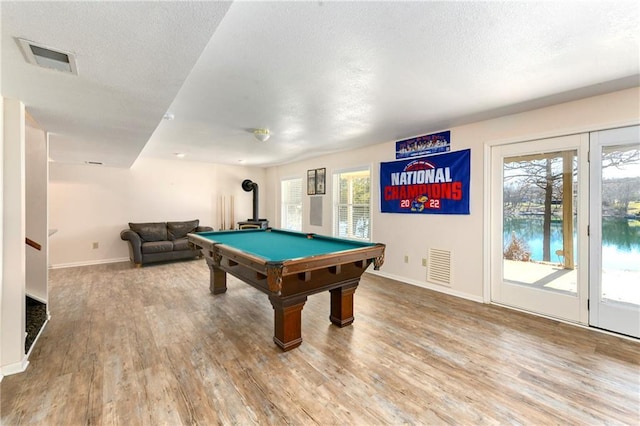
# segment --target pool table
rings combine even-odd
[[[187,236],[191,245],[202,249],[210,270],[210,290],[214,295],[227,292],[226,276],[227,272],[267,294],[274,310],[274,342],[285,352],[302,344],[301,327],[301,313],[308,296],[323,291],[329,291],[331,295],[330,321],[338,327],[349,326],[353,321],[353,297],[361,276],[372,262],[376,271],[383,264],[385,245],[329,237],[318,235],[269,228],[231,231],[219,231],[192,233]]]

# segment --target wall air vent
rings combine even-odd
[[[427,280],[431,282],[449,287],[451,286],[451,271],[452,255],[450,251],[438,249],[430,248],[428,254],[428,259]]]
[[[75,57],[72,53],[50,48],[38,43],[23,39],[17,38],[18,42],[27,61],[32,64],[47,68],[78,75],[77,67]]]
[[[92,165],[103,165],[103,163],[102,162],[94,161],[85,161],[85,164]]]

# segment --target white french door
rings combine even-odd
[[[640,338],[640,126],[595,132],[590,135],[590,182],[591,188],[590,233],[591,237],[590,256],[590,305],[589,322],[593,326]]]
[[[490,203],[491,297],[493,302],[556,318],[584,324],[588,323],[588,248],[587,233],[588,199],[588,134],[581,134],[491,147]]]

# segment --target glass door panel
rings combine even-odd
[[[640,149],[629,146],[612,146],[603,148],[602,157],[602,243],[602,281],[601,298],[605,300],[640,305]]]
[[[591,276],[591,299],[590,324],[594,326],[640,338],[640,130],[638,126],[592,133],[591,138],[591,151],[592,155],[591,170],[592,201]]]
[[[577,150],[564,151],[503,158],[503,256],[505,281],[546,291],[560,292],[576,296],[577,291],[577,280],[575,250],[576,233],[575,228],[577,209],[574,189],[577,184]]]

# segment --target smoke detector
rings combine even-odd
[[[17,40],[22,50],[26,60],[31,64],[72,74],[78,75],[78,71],[74,54],[46,46],[42,44],[19,38]]]

